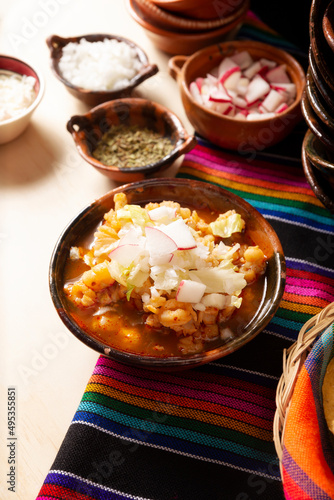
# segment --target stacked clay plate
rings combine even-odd
[[[320,0],[313,0],[311,6],[309,28],[310,39],[309,56],[309,63],[306,86],[302,99],[302,111],[308,127],[303,143],[302,150],[303,167],[307,179],[315,194],[330,211],[334,214],[334,1]]]

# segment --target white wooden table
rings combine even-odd
[[[138,95],[157,101],[175,112],[189,131],[194,132],[184,113],[177,84],[167,73],[168,55],[161,52],[153,46],[142,29],[130,17],[122,0],[1,0],[0,5],[0,52],[21,58],[39,68],[45,79],[46,88],[43,100],[33,116],[33,120],[22,136],[6,145],[0,145],[0,299],[1,319],[0,338],[1,394],[0,498],[27,500],[35,498],[54,459],[72,419],[98,356],[96,352],[88,348],[68,332],[53,307],[48,288],[48,270],[51,254],[57,239],[64,227],[84,206],[114,187],[113,183],[90,166],[77,153],[72,138],[66,129],[66,122],[72,115],[84,113],[88,108],[69,94],[50,69],[49,52],[45,40],[49,35],[72,36],[91,33],[108,33],[122,35],[138,43],[146,52],[150,61],[158,64],[160,72],[138,88]],[[8,490],[7,475],[10,471],[7,420],[7,388],[16,387],[15,415],[16,419],[15,464],[15,494]],[[162,175],[174,175],[175,167]]]

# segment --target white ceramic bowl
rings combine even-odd
[[[34,77],[36,80],[35,88],[36,96],[31,105],[21,113],[12,118],[0,122],[0,144],[6,143],[16,138],[25,130],[29,123],[32,115],[42,99],[44,92],[44,80],[39,72],[27,63],[14,57],[5,55],[0,55],[0,74],[7,71]]]

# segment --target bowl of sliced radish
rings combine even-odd
[[[148,179],[120,186],[107,193],[82,210],[67,226],[58,239],[51,259],[49,276],[51,297],[58,314],[69,330],[81,341],[98,352],[124,363],[159,370],[177,370],[194,367],[225,356],[244,346],[262,331],[276,312],[283,294],[285,282],[285,260],[281,244],[275,231],[257,210],[240,197],[217,186],[196,180],[167,178]]]
[[[181,55],[172,57],[169,61],[169,72],[178,82],[185,111],[189,120],[198,133],[215,144],[228,149],[244,152],[264,149],[277,143],[287,136],[302,118],[301,107],[301,99],[306,81],[305,72],[297,60],[287,52],[260,42],[246,41],[232,41],[214,45],[198,51],[190,57]]]

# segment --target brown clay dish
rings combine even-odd
[[[327,42],[322,27],[323,23],[322,23],[326,8],[328,5],[328,0],[313,0],[310,11],[309,31],[311,52],[317,67],[318,67],[319,73],[325,81],[327,86],[334,92],[334,54]]]
[[[304,173],[307,180],[312,190],[316,196],[327,209],[334,215],[334,190],[322,174],[312,163],[306,153],[306,142],[308,139],[305,134],[304,142],[302,148],[302,161]]]
[[[180,156],[191,150],[196,144],[196,138],[187,132],[176,115],[161,105],[145,99],[137,98],[125,98],[103,103],[83,115],[76,115],[71,117],[67,124],[67,130],[71,133],[79,153],[90,164],[101,173],[114,180],[124,182],[130,182],[140,180],[166,169]],[[141,167],[123,168],[105,165],[93,157],[92,153],[104,133],[113,125],[119,124],[130,125],[138,125],[158,132],[163,136],[169,137],[174,146],[172,152],[161,160],[155,163]]]
[[[149,0],[154,4],[168,11],[177,13],[180,15],[197,19],[216,19],[232,15],[237,10],[241,7],[245,0],[220,0],[218,3],[217,0]]]
[[[334,93],[328,85],[319,70],[317,66],[311,48],[309,54],[309,70],[311,74],[313,80],[321,96],[326,103],[328,109],[330,113],[334,113]]]
[[[230,23],[222,26],[218,28],[195,33],[185,33],[163,29],[154,25],[145,19],[138,5],[135,0],[126,0],[126,5],[130,15],[144,29],[146,34],[151,41],[158,49],[171,55],[181,54],[188,55],[192,54],[196,51],[213,43],[217,43],[226,40],[230,40],[235,37],[243,22],[246,12]]]
[[[57,241],[50,263],[49,279],[51,296],[55,307],[61,319],[70,331],[81,341],[98,352],[124,363],[164,371],[185,369],[204,364],[229,354],[240,348],[253,339],[269,322],[277,311],[284,291],[285,281],[285,259],[279,239],[268,221],[252,206],[238,196],[219,187],[204,182],[186,179],[162,178],[146,180],[121,186],[111,191],[88,206],[69,223]],[[162,357],[147,356],[117,349],[89,335],[73,318],[69,312],[63,289],[64,281],[64,269],[70,248],[77,243],[78,239],[94,230],[108,210],[113,207],[113,196],[120,192],[125,192],[129,203],[143,205],[149,202],[160,202],[164,200],[170,200],[198,209],[206,209],[216,212],[225,211],[226,203],[242,215],[254,243],[259,245],[268,258],[265,276],[266,287],[264,286],[257,310],[252,319],[242,328],[227,340],[222,340],[219,346],[214,348],[208,346],[203,352],[184,356]]]
[[[46,42],[50,50],[51,64],[52,69],[57,78],[61,81],[72,95],[89,105],[92,106],[111,100],[130,96],[134,88],[144,81],[158,72],[158,67],[154,64],[149,64],[147,56],[141,48],[133,42],[123,37],[105,34],[90,34],[75,37],[63,38],[57,35],[53,35],[48,38]],[[59,68],[59,61],[62,55],[63,48],[70,42],[79,43],[81,39],[85,39],[90,42],[102,41],[106,38],[124,42],[136,50],[139,61],[142,63],[142,68],[132,79],[127,87],[114,91],[98,91],[85,89],[74,85],[63,77]]]
[[[334,1],[331,1],[327,7],[324,14],[322,22],[322,27],[324,35],[328,44],[332,51],[334,51]]]
[[[234,10],[231,14],[210,20],[197,19],[193,19],[179,15],[175,15],[158,6],[150,0],[135,0],[135,2],[144,19],[148,22],[157,27],[167,30],[187,32],[196,32],[205,31],[218,28],[222,26],[230,23],[241,16],[248,10],[249,4],[249,0],[247,0],[241,5],[239,9]]]
[[[324,145],[332,151],[334,151],[334,143],[332,134],[330,130],[318,117],[314,111],[307,97],[306,91],[304,91],[301,102],[301,106],[303,115],[308,126]]]
[[[309,69],[307,73],[306,86],[306,92],[307,98],[318,118],[327,126],[330,131],[334,134],[334,120],[333,116],[328,111],[327,106],[319,92],[315,84],[312,75]]]
[[[302,118],[300,106],[301,97],[305,86],[305,74],[300,64],[288,53],[264,43],[249,41],[232,41],[210,46],[197,52],[190,57],[182,56],[175,56],[169,60],[169,72],[178,82],[185,111],[189,120],[197,132],[205,138],[222,147],[233,150],[246,151],[266,148],[277,143],[287,136],[294,127]],[[286,64],[288,73],[292,82],[296,84],[297,94],[295,101],[283,113],[271,118],[256,121],[238,120],[215,112],[195,102],[189,90],[189,84],[198,77],[205,75],[218,65],[223,58],[244,50],[248,51],[254,59],[266,58],[275,61],[279,64]]]
[[[322,175],[329,183],[334,190],[334,153],[330,152],[312,131],[308,130],[306,133],[303,143],[303,145],[306,154],[312,165],[316,167],[320,171]]]

